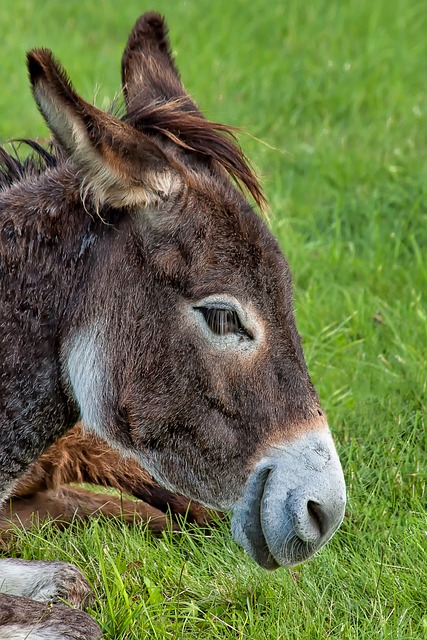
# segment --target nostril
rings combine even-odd
[[[321,505],[316,502],[309,500],[307,503],[307,510],[309,514],[310,519],[312,523],[316,528],[321,536],[322,536],[325,530],[325,517]]]
[[[312,499],[304,498],[295,502],[293,506],[294,517],[293,518],[295,535],[303,541],[310,544],[319,545],[328,533],[328,520],[327,511],[323,505]]]

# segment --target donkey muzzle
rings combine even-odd
[[[346,501],[345,483],[342,470],[329,429],[320,431],[313,431],[295,440],[274,446],[257,465],[249,477],[242,498],[233,506],[232,531],[234,538],[258,564],[267,569],[274,569],[280,566],[291,567],[304,561],[318,551],[333,535],[343,520]]]

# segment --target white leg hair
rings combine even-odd
[[[86,579],[76,567],[68,563],[62,562],[28,561],[17,559],[0,559],[0,593],[26,597],[40,602],[65,600],[76,606],[82,605],[87,599],[91,591]]]

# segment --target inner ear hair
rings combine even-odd
[[[166,197],[178,188],[180,182],[175,161],[154,139],[137,130],[128,123],[98,109],[81,98],[75,91],[65,72],[48,49],[36,49],[27,54],[29,73],[35,99],[42,114],[55,137],[83,172],[83,196],[92,195],[97,209],[103,204],[119,207],[152,205]]]

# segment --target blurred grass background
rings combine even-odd
[[[292,572],[265,573],[236,547],[224,525],[206,535],[190,529],[155,540],[143,531],[95,521],[90,528],[56,532],[46,527],[19,538],[13,550],[27,557],[59,557],[76,562],[90,576],[97,595],[93,614],[104,626],[107,638],[157,638],[386,639],[427,638],[426,407],[427,314],[426,295],[427,214],[426,207],[427,98],[425,72],[427,57],[427,7],[421,0],[369,0],[263,2],[188,0],[119,3],[108,0],[93,3],[16,0],[1,7],[0,140],[48,135],[31,97],[25,70],[25,51],[34,46],[49,46],[64,65],[81,95],[106,108],[120,87],[120,58],[128,34],[139,13],[155,9],[166,15],[179,68],[187,88],[208,117],[242,127],[252,135],[240,138],[243,146],[260,171],[271,204],[273,229],[279,238],[294,272],[296,313],[309,367],[330,420],[348,483],[348,515],[340,532],[317,558]]]

